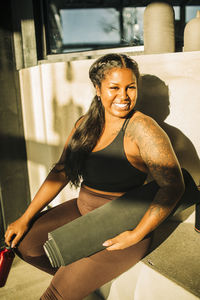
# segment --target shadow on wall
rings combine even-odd
[[[53,121],[53,128],[60,138],[59,140],[59,144],[63,146],[66,141],[67,138],[70,133],[72,128],[77,120],[83,115],[83,108],[75,103],[74,99],[73,98],[71,89],[69,89],[69,91],[66,97],[65,101],[66,105],[61,105],[58,101],[56,96],[53,97],[52,101]],[[70,62],[67,62],[66,69],[66,83],[70,86],[74,80],[74,74],[72,66]],[[53,76],[57,76],[54,73]]]
[[[181,166],[189,171],[193,177],[197,184],[199,184],[200,165],[200,161],[196,150],[193,144],[187,136],[177,128],[168,124],[164,122],[170,113],[170,109],[169,94],[168,86],[159,78],[153,75],[146,74],[141,76],[141,80],[139,84],[139,91],[137,103],[135,108],[156,120],[163,130],[166,132],[170,139],[173,147],[178,159]]]
[[[51,139],[51,127],[58,137],[58,141],[56,138],[56,144],[37,141],[31,138],[26,139],[26,144],[28,160],[37,164],[43,165],[47,172],[59,158],[62,152],[66,140],[78,118],[84,113],[82,107],[76,104],[71,94],[71,87],[66,94],[66,99],[63,101],[59,101],[57,90],[61,87],[54,68],[51,68],[51,77],[50,92],[53,98],[49,99],[44,93],[39,100],[34,98],[32,90],[36,87],[32,83],[32,74],[28,72],[26,74],[26,93],[25,98],[28,94],[29,100],[28,105],[25,105],[25,112],[29,127],[28,128],[28,135],[35,137],[38,135],[38,129],[36,125],[36,113],[39,120],[40,120],[42,133],[39,135],[46,140]],[[70,87],[74,79],[73,71],[70,62],[66,64],[66,81],[62,79],[63,80],[62,85]],[[47,127],[48,123],[45,116],[50,113],[52,115],[51,119],[52,123],[50,128]],[[37,88],[39,91],[46,87],[46,82],[42,88],[44,78],[41,77],[41,86]],[[35,104],[35,100],[39,102]],[[33,103],[37,107],[33,107]],[[40,180],[38,177],[38,185]],[[64,105],[60,104],[64,102]]]
[[[29,181],[31,188],[31,196],[32,198],[46,175],[59,158],[62,152],[64,144],[75,122],[83,113],[83,108],[75,102],[73,92],[71,87],[74,83],[74,78],[71,66],[66,64],[62,74],[62,68],[61,71],[61,75],[56,73],[54,66],[47,68],[31,68],[23,71],[22,82],[24,118],[26,133],[26,147],[27,157],[29,164]],[[16,161],[21,160],[22,152],[17,151],[17,153],[13,147],[13,154],[11,158],[9,153],[4,151],[2,158],[3,161],[7,159],[12,161],[13,165]],[[1,138],[6,145],[11,143],[17,145],[24,142],[22,138],[13,136],[1,136]],[[24,164],[26,162],[26,157],[23,157]],[[59,199],[64,199],[62,194]],[[48,77],[45,77],[46,73],[47,72]]]
[[[63,146],[66,141],[67,138],[71,131],[71,130],[75,123],[81,115],[83,115],[82,107],[75,104],[72,98],[68,99],[67,104],[63,105],[60,105],[56,98],[53,98],[52,103],[54,115],[53,116],[53,127],[54,131],[58,134],[59,138],[59,144]]]

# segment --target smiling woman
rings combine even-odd
[[[188,186],[168,137],[165,133],[153,119],[135,109],[139,72],[137,63],[129,57],[123,54],[108,54],[95,61],[90,68],[89,73],[90,78],[96,90],[96,94],[86,114],[77,121],[71,133],[67,139],[61,158],[49,174],[26,211],[21,218],[9,225],[5,235],[5,240],[8,245],[16,246],[16,253],[24,260],[54,276],[50,285],[41,297],[42,300],[80,300],[90,293],[130,268],[136,263],[147,253],[150,244],[152,231],[169,216],[181,199],[183,194],[187,196],[190,192],[195,190],[195,185],[191,178],[192,188]],[[48,234],[62,226],[73,225],[73,221],[77,221],[78,229],[73,237],[66,240],[66,234],[61,240],[61,245],[64,252],[66,246],[72,247],[71,241],[81,241],[81,237],[87,239],[91,233],[98,232],[95,236],[98,242],[88,241],[88,245],[100,251],[82,259],[77,259],[68,265],[58,268],[50,264],[43,247],[48,239]],[[69,183],[77,187],[81,185],[78,199],[73,199],[44,212],[39,212]],[[89,227],[80,226],[80,221],[100,211],[106,211],[106,207],[111,207],[109,214],[104,213],[99,220],[105,220],[98,223],[96,217]],[[126,222],[127,216],[125,206],[128,197],[129,205],[134,204],[134,213],[129,215],[130,229],[115,230],[121,226],[120,214]],[[149,203],[141,214],[136,224],[131,220],[132,214],[134,219],[145,203]],[[108,229],[116,234],[105,236],[103,240],[99,240],[101,232]],[[146,185],[146,180],[148,173],[153,177],[153,181]],[[71,249],[72,254],[78,250],[82,250],[82,245]],[[120,203],[121,209],[112,209],[114,203]],[[98,230],[94,229],[98,224]],[[184,193],[186,183],[186,192]]]

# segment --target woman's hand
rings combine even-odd
[[[22,217],[21,217],[14,222],[9,225],[6,231],[5,236],[5,241],[7,245],[12,247],[13,248],[17,245],[21,238],[27,231],[29,227],[29,223]]]
[[[104,242],[103,245],[107,247],[106,249],[109,251],[117,250],[121,250],[129,247],[139,242],[140,240],[133,231],[126,231],[124,232],[123,232],[112,239],[110,239]]]

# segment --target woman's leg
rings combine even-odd
[[[40,299],[43,300],[52,300],[56,299],[61,300],[82,300],[87,295],[107,282],[118,276],[139,261],[148,251],[150,243],[150,238],[147,238],[135,245],[123,250],[115,251],[110,252],[106,250],[101,251],[89,257],[81,259],[67,266],[60,268],[55,275],[49,287]],[[100,195],[81,189],[81,190],[78,200],[79,211],[84,214],[114,199],[116,197],[108,197]],[[124,198],[129,197],[134,200],[134,194],[141,196],[141,201],[150,200],[153,198],[159,188],[155,181],[140,188],[126,193],[121,198],[123,202]],[[184,173],[184,177],[186,185],[186,191],[184,195],[184,202],[188,199],[190,200],[191,193],[195,192],[195,186],[192,182],[192,179]]]
[[[99,288],[104,284],[115,278],[127,270],[141,260],[148,251],[150,244],[150,238],[146,238],[137,244],[123,250],[112,251],[104,250],[97,253],[91,256],[77,261],[67,266],[61,267],[59,269],[54,276],[50,285],[40,299],[43,300],[81,300],[92,292]]]
[[[50,285],[41,298],[41,300],[81,300],[86,296],[95,290],[124,272],[139,261],[148,251],[150,243],[150,238],[147,238],[135,245],[123,250],[113,251],[103,250],[95,254],[72,263],[66,266],[60,267],[56,273]],[[105,196],[95,193],[82,188],[79,195],[78,201],[77,201],[79,209],[82,215],[86,214],[90,211],[115,199],[117,196]]]
[[[41,213],[35,218],[29,230],[19,244],[15,251],[17,255],[27,262],[36,267],[48,273],[53,275],[58,270],[52,267],[45,253],[43,248],[43,244],[48,240],[48,233],[61,226],[81,216],[81,215],[77,207],[77,199],[73,199]]]

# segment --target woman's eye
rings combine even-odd
[[[111,88],[109,89],[116,90],[119,88],[114,86],[113,87],[109,87]]]
[[[136,89],[136,86],[130,86],[129,89]]]

